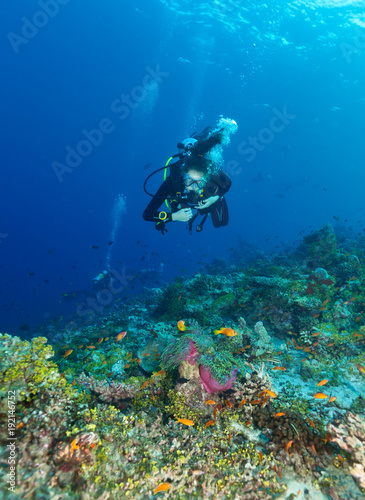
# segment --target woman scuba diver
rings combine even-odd
[[[192,136],[177,145],[179,153],[171,157],[165,166],[149,175],[144,184],[144,191],[153,197],[143,213],[144,220],[154,222],[157,230],[164,234],[167,224],[176,221],[188,223],[187,227],[191,233],[193,223],[200,213],[204,217],[196,227],[196,231],[201,231],[206,218],[211,214],[214,227],[220,227],[228,224],[228,209],[224,196],[231,187],[231,180],[222,170],[223,164],[222,145],[227,145],[230,141],[230,135],[236,132],[238,127],[235,120],[220,118],[215,129],[209,127],[205,128],[200,134]],[[160,170],[165,170],[165,177],[163,182],[155,195],[150,194],[146,189],[146,184],[150,177]],[[160,211],[160,207],[165,202],[170,211]],[[176,162],[170,165],[170,161],[174,158],[179,158]],[[170,175],[166,176],[167,166],[170,170]],[[198,210],[194,215],[193,209]]]

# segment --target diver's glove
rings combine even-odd
[[[165,232],[168,232],[165,226],[166,226],[165,222],[161,221],[159,221],[155,224],[155,228],[159,231],[161,231],[161,233],[163,236]]]

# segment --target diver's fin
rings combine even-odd
[[[229,216],[227,204],[225,198],[223,197],[222,199],[218,201],[215,205],[214,210],[211,211],[211,215],[214,227],[219,228],[217,227],[222,227],[227,225],[229,221]]]

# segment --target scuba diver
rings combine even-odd
[[[238,127],[234,120],[226,119],[221,116],[214,131],[211,127],[207,127],[199,134],[194,134],[177,145],[179,153],[170,157],[165,166],[151,173],[144,182],[144,191],[153,198],[143,213],[144,220],[154,222],[157,230],[163,234],[167,232],[166,224],[177,221],[187,223],[187,228],[191,234],[194,221],[200,215],[204,216],[196,227],[197,232],[202,231],[204,223],[210,214],[215,228],[228,225],[228,208],[224,196],[231,187],[231,179],[222,171],[223,163],[222,146],[230,143],[230,135],[236,132]],[[164,180],[154,196],[146,190],[146,184],[150,177],[161,170],[164,170]],[[165,202],[168,211],[160,210],[160,206]],[[170,160],[177,158],[175,163],[170,164]],[[167,168],[171,170],[167,177]],[[197,210],[194,215],[193,210]]]

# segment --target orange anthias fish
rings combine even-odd
[[[279,412],[273,417],[276,418],[282,416],[286,415],[285,414],[284,412]]]
[[[74,439],[71,444],[71,447],[73,450],[77,450],[79,447],[79,445],[77,445],[77,439]]]
[[[178,320],[177,326],[180,331],[184,331],[186,330],[185,321],[181,320],[179,322]]]
[[[214,332],[216,335],[221,334],[225,335],[228,337],[232,337],[236,335],[237,335],[237,333],[234,329],[230,328],[222,328],[218,330],[215,330]]]
[[[290,440],[287,444],[286,447],[286,451],[289,452],[289,448],[292,446],[292,442],[294,441]]]
[[[211,420],[207,422],[204,427],[205,429],[210,426],[215,424],[215,420]]]
[[[185,425],[189,426],[193,426],[194,424],[195,423],[191,420],[187,419],[182,418],[184,419],[177,418],[177,421]]]
[[[128,333],[125,331],[121,331],[123,332],[120,332],[117,336],[115,340],[117,341],[115,342],[118,342],[122,340],[126,335]]]
[[[265,392],[271,397],[276,398],[277,396],[274,392],[269,390],[265,390],[264,392]]]
[[[159,493],[157,492],[165,491],[169,490],[171,488],[171,484],[169,483],[163,483],[154,489],[154,494]]]
[[[277,366],[271,369],[273,370],[286,371],[286,368],[284,367],[279,367]]]
[[[358,364],[356,364],[356,366],[360,373],[365,374],[365,369],[362,365]]]
[[[321,381],[317,384],[317,388],[319,386],[322,386],[328,383],[328,380],[325,379]]]
[[[231,401],[225,400],[225,402],[226,406],[231,408],[234,406],[229,402]]]
[[[333,396],[329,398],[328,402],[331,403],[329,402],[334,402],[337,398],[334,396]]]
[[[320,399],[325,399],[329,396],[323,393],[319,392],[317,393],[313,396],[313,398]]]
[[[149,382],[149,380],[146,381],[142,384],[141,389],[145,388],[148,384]]]
[[[161,370],[154,375],[158,376],[162,376],[166,374],[167,373],[163,370]]]
[[[70,355],[73,351],[73,349],[68,349],[70,350],[67,350],[63,356],[65,358]]]
[[[213,400],[207,400],[205,403],[205,404],[214,405],[217,403]]]

